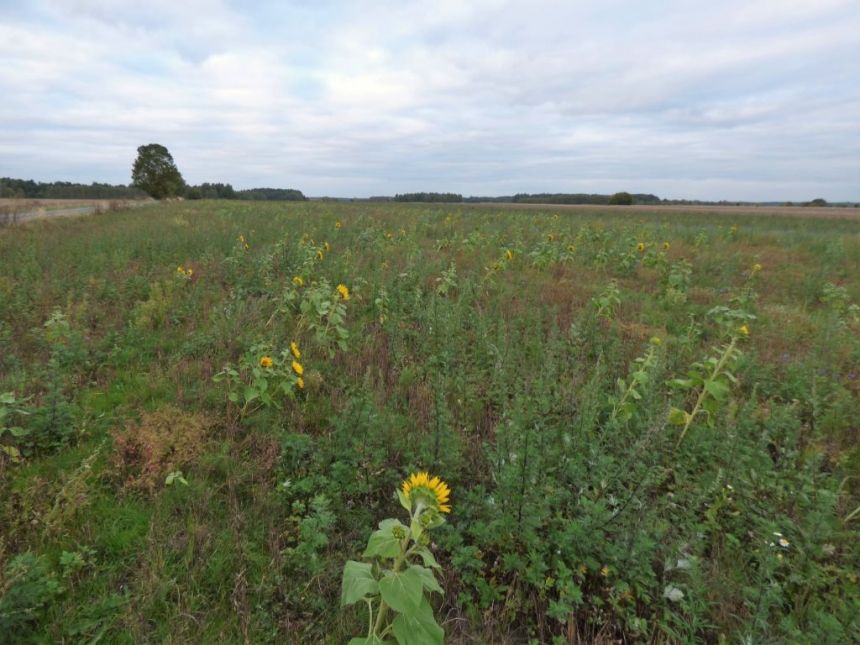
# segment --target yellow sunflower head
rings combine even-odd
[[[324,259],[324,254],[322,250],[320,249],[318,249],[316,253],[317,258],[321,261],[325,260]]]
[[[667,251],[670,249],[670,244],[668,241],[664,241],[663,245],[663,249]]]
[[[412,506],[418,503],[435,509],[443,513],[450,513],[451,507],[449,502],[450,492],[448,485],[437,476],[431,477],[426,471],[410,474],[402,483],[402,495],[407,498]]]
[[[340,220],[339,220],[335,222],[335,228],[339,230],[340,229],[342,228],[342,224]]]
[[[304,285],[304,281],[302,277],[297,275],[293,277],[292,281],[295,286],[300,287]]]
[[[637,249],[639,253],[644,253],[646,249],[646,245],[642,242],[637,243]]]
[[[300,363],[296,361],[292,361],[292,362],[291,366],[296,375],[301,376],[302,376],[304,372],[304,368],[303,367]]]
[[[508,261],[513,260],[513,254],[511,250],[509,249],[508,248],[505,252],[505,256]]]
[[[296,380],[296,386],[300,389],[304,389],[305,383],[304,385],[304,381],[302,377],[298,377]]]
[[[273,364],[273,361],[271,357],[267,356],[262,356],[260,359],[260,366],[264,368],[271,368]]]
[[[296,342],[292,341],[290,344],[290,350],[295,359],[300,359],[301,357],[301,352]]]
[[[348,287],[343,283],[337,285],[336,289],[340,295],[343,300],[350,300],[350,293]]]

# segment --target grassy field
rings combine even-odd
[[[341,577],[347,560],[359,560],[376,523],[399,513],[394,488],[418,469],[440,475],[452,488],[448,521],[431,532],[441,592],[430,593],[434,614],[450,643],[784,643],[860,642],[860,420],[860,225],[856,220],[654,210],[466,207],[455,205],[197,202],[38,222],[0,230],[0,642],[342,643],[369,630],[364,603],[341,607]]]

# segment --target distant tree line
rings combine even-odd
[[[542,204],[575,204],[598,205],[660,204],[662,200],[653,194],[632,194],[625,192],[620,192],[612,195],[576,193],[539,193],[535,194],[519,193],[512,196],[486,197],[469,197],[464,201],[473,202],[479,202],[483,201],[494,202]]]
[[[39,199],[131,199],[147,197],[143,191],[133,186],[119,185],[113,185],[102,183],[85,184],[59,181],[55,182],[41,182],[3,177],[0,180],[0,198]]]
[[[464,202],[462,194],[448,193],[426,192],[418,192],[416,193],[407,193],[395,195],[393,201],[402,202],[434,202],[432,203],[446,202],[450,203],[457,202]]]
[[[245,200],[274,201],[305,201],[307,199],[300,190],[294,189],[266,188],[254,188],[250,189],[235,191],[235,198]]]
[[[258,188],[242,190],[235,190],[230,183],[205,183],[195,186],[188,186],[185,191],[185,197],[192,200],[205,199],[229,199],[271,201],[303,201],[308,200],[301,191],[294,189]]]

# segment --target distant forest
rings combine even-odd
[[[0,181],[0,198],[39,199],[141,199],[147,197],[146,193],[131,185],[113,185],[102,183],[83,184],[70,182],[42,182],[2,177]],[[204,183],[197,186],[186,186],[183,196],[189,199],[227,199],[277,201],[303,201],[307,199],[300,190],[292,189],[266,188],[255,188],[243,190],[235,190],[230,184],[218,183]]]

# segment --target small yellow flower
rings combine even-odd
[[[752,273],[756,273],[762,271],[763,267],[760,263],[756,263],[752,265],[751,271]]]
[[[664,241],[663,245],[663,249],[667,252],[670,248],[670,244],[668,241]]]
[[[637,245],[637,249],[639,253],[644,253],[646,249],[646,246],[644,242],[639,242]]]
[[[513,254],[511,250],[510,249],[506,249],[505,254],[506,259],[510,262],[513,258]]]
[[[260,358],[260,366],[264,368],[271,368],[273,364],[273,361],[271,357],[267,356],[264,356]]]
[[[662,344],[662,340],[658,337],[654,336],[649,341],[652,345],[659,346]]]
[[[297,275],[292,278],[292,282],[295,286],[300,287],[304,285],[304,281],[302,277]]]
[[[601,569],[600,571],[600,575],[605,578],[609,577],[610,570],[608,566],[604,565]]]
[[[743,324],[737,328],[737,331],[740,336],[745,337],[749,336],[749,327],[745,324]]]
[[[339,230],[342,228],[342,224],[340,220],[337,220],[335,223],[335,227],[338,231]]]
[[[576,251],[576,249],[575,245],[571,244],[569,246],[568,244],[567,251],[571,253],[572,253]]]
[[[451,509],[449,502],[450,490],[446,483],[437,476],[431,478],[427,472],[412,473],[402,484],[402,493],[414,504],[415,498],[420,497],[422,501],[427,501],[434,505],[437,510],[444,513],[450,513]]]
[[[290,344],[290,349],[292,354],[295,358],[296,359],[300,359],[301,357],[301,352],[296,342],[292,341]]]
[[[583,576],[587,573],[588,569],[586,565],[584,564],[580,564],[578,568],[578,570],[579,574]]]
[[[324,248],[326,252],[329,252],[331,248],[330,244],[326,241],[325,241],[323,245]]]
[[[244,244],[246,241],[244,237],[244,235],[240,234],[238,238],[239,241]]]
[[[298,362],[294,360],[291,365],[291,366],[293,370],[298,376],[302,376],[304,371],[304,369],[302,365]]]
[[[300,389],[304,389],[305,383],[304,385],[304,381],[302,377],[298,377],[296,380],[296,386]]]
[[[350,294],[349,290],[347,286],[341,283],[337,285],[336,289],[340,295],[343,300],[350,300]]]
[[[177,273],[184,274],[184,269],[181,265],[177,267]]]
[[[318,249],[316,253],[317,258],[321,261],[325,260],[324,259],[324,255],[322,250]]]
[[[556,237],[554,233],[550,233],[547,237],[548,241],[552,242],[555,241]]]

